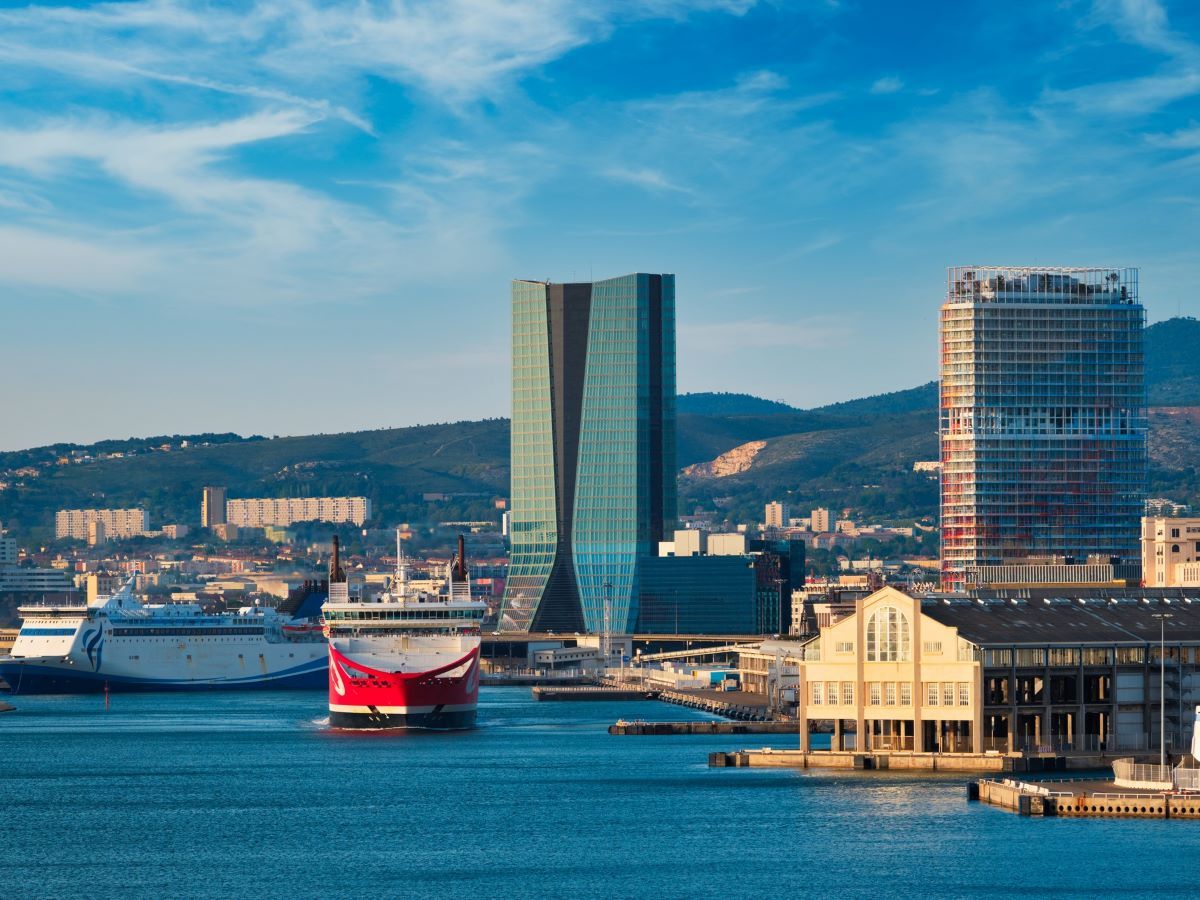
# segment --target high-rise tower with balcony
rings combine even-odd
[[[601,631],[607,618],[612,632],[630,632],[637,621],[640,560],[652,555],[676,516],[674,275],[634,274],[597,282],[564,284],[515,280],[512,286],[512,313],[511,561],[499,623],[503,631]]]
[[[944,587],[961,588],[971,570],[982,566],[1051,560],[1080,563],[1097,558],[1130,562],[1139,559],[1139,524],[1145,490],[1147,421],[1143,347],[1144,310],[1138,299],[1137,269],[951,267],[948,288],[940,319],[941,347],[940,395],[942,566]]]

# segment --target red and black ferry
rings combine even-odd
[[[451,564],[443,591],[435,593],[410,590],[407,566],[397,543],[397,573],[387,591],[374,600],[352,599],[339,561],[336,537],[330,571],[329,598],[323,608],[329,645],[329,706],[331,727],[363,729],[459,729],[473,727],[476,717],[479,684],[480,624],[486,611],[486,603],[472,599],[460,536],[457,556]]]

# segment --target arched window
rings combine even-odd
[[[886,662],[909,661],[911,657],[911,646],[909,624],[906,617],[896,608],[889,606],[883,606],[874,611],[868,621],[866,630],[867,662]]]

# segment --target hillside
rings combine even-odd
[[[683,414],[718,415],[755,415],[799,412],[800,410],[780,401],[773,401],[742,393],[710,392],[701,392],[680,395],[677,399],[677,413]]]
[[[84,506],[145,506],[154,524],[197,521],[201,487],[206,484],[226,484],[230,497],[356,494],[371,498],[378,522],[495,518],[492,497],[508,495],[509,424],[505,418],[340,434],[270,439],[220,435],[193,435],[184,449],[180,436],[109,442],[87,448],[67,444],[0,455],[0,473],[14,485],[0,491],[0,522],[43,539],[48,536],[55,508]],[[937,457],[937,383],[804,411],[744,394],[683,394],[678,401],[678,464],[687,471],[680,483],[680,510],[720,508],[738,517],[757,516],[765,499],[788,497],[800,508],[809,503],[854,508],[868,515],[911,517],[936,515],[937,482],[911,471],[913,461]],[[1200,447],[1200,397],[1200,381],[1192,361],[1200,358],[1200,321],[1175,318],[1147,328],[1148,390],[1151,400],[1151,493],[1200,505],[1200,474],[1195,463]],[[74,450],[96,457],[101,452],[131,452],[137,455],[62,465],[55,461]],[[421,496],[429,491],[457,495],[433,508]],[[36,475],[13,476],[19,467],[35,467]],[[711,461],[747,446],[716,467]],[[161,443],[173,446],[169,452],[155,450]]]
[[[1146,378],[1150,406],[1183,406],[1200,405],[1200,321],[1189,317],[1171,319],[1148,326],[1145,333],[1146,349]]]

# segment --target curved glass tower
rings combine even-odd
[[[1083,563],[1094,557],[1124,562],[1140,559],[1139,528],[1147,469],[1147,426],[1143,340],[1144,309],[1138,301],[1137,269],[1099,269],[955,267],[949,270],[948,293],[941,310],[940,424],[942,469],[941,496],[943,586],[958,589],[974,567],[1042,560]]]
[[[593,283],[572,284],[520,281],[513,282],[513,368],[511,562],[501,613],[502,631],[601,631],[607,602],[611,631],[632,631],[637,619],[639,560],[652,554],[676,516],[674,276],[635,274]]]

